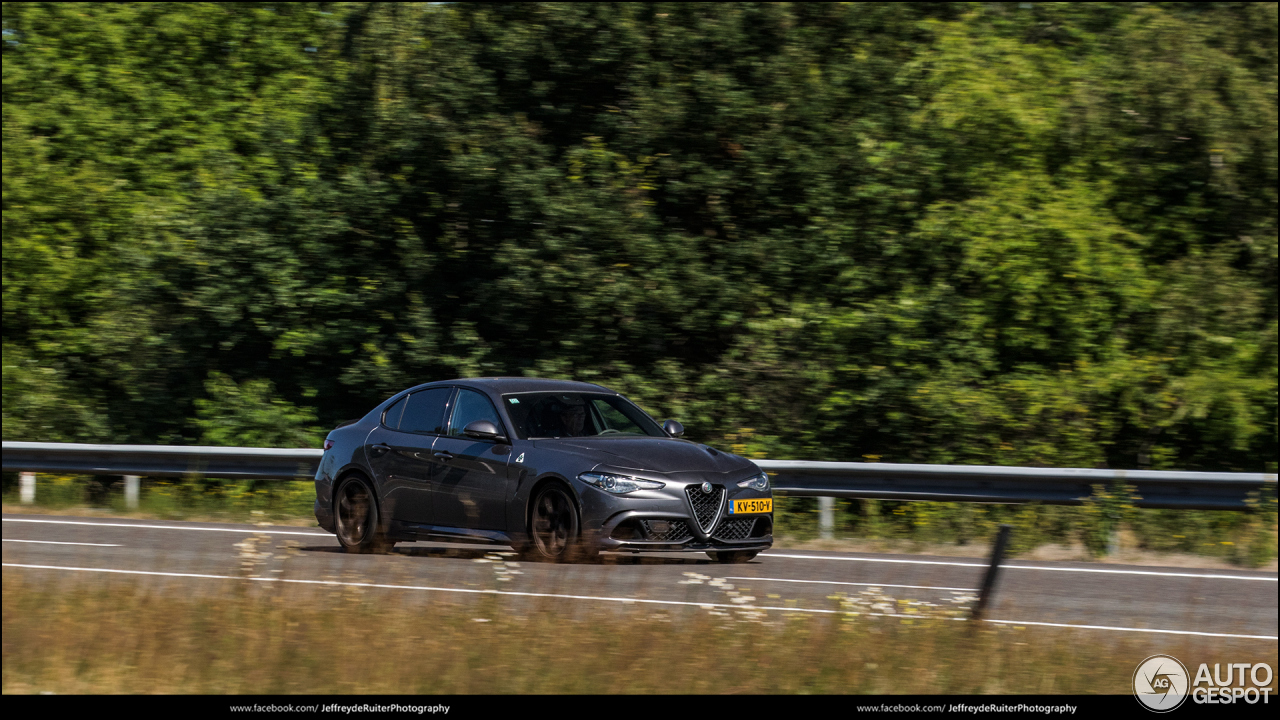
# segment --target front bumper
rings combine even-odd
[[[710,533],[702,531],[694,517],[686,514],[664,513],[642,510],[618,512],[599,529],[596,545],[602,551],[631,551],[635,552],[765,550],[772,546],[772,514],[720,518]]]
[[[700,476],[674,479],[667,475],[661,480],[668,484],[661,490],[641,491],[621,496],[610,494],[584,483],[581,490],[583,528],[598,549],[604,551],[758,551],[772,546],[773,513],[734,514],[730,512],[732,501],[771,498],[771,492],[736,487],[736,482],[706,481]]]

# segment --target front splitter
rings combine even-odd
[[[730,543],[690,543],[682,544],[631,542],[622,542],[615,546],[605,546],[600,549],[607,552],[703,552],[734,551],[764,551],[772,548],[772,541],[734,544]]]

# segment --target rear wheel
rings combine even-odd
[[[583,542],[577,510],[567,490],[562,486],[553,484],[540,489],[533,502],[530,518],[530,542],[524,554],[530,559],[552,562],[559,562],[590,559],[599,553]]]
[[[386,539],[381,527],[378,509],[371,486],[363,477],[352,475],[342,481],[335,496],[335,533],[340,543],[348,553],[377,553],[389,551],[395,543]]]
[[[757,556],[758,551],[719,551],[717,552],[709,552],[707,553],[710,558],[722,564],[733,564],[746,563]]]

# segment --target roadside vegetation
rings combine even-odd
[[[847,614],[816,616],[780,611],[670,611],[641,606],[618,610],[549,601],[520,608],[492,595],[464,605],[403,594],[334,587],[312,592],[295,586],[247,587],[248,583],[210,594],[161,593],[126,579],[107,583],[43,582],[24,572],[5,571],[3,585],[3,693],[54,692],[60,694],[236,693],[403,694],[593,693],[1042,694],[1128,694],[1134,666],[1153,652],[1169,653],[1189,663],[1241,656],[1277,667],[1275,643],[1070,632],[1042,628],[984,626],[971,634],[966,622]],[[832,609],[850,610],[849,600],[833,597]]]
[[[80,510],[91,512],[124,514],[128,512],[165,519],[217,520],[227,522],[265,521],[314,524],[315,485],[313,481],[240,480],[204,479],[196,480],[149,478],[141,483],[138,507],[131,512],[126,506],[122,478],[110,476],[88,476],[37,474],[36,503],[28,507],[58,512]],[[6,473],[3,500],[7,509],[20,507],[20,494],[16,475]]]
[[[478,375],[527,375],[601,382],[688,427],[688,436],[754,458],[1275,472],[1277,456],[1277,10],[1276,3],[435,4],[359,3],[286,4],[5,3],[3,17],[3,439],[318,447],[326,430],[414,383]]]

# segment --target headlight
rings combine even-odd
[[[661,489],[666,485],[661,482],[605,473],[582,473],[577,477],[582,481],[607,492],[615,494],[625,494],[641,489]]]
[[[759,474],[752,478],[738,483],[737,486],[741,488],[749,488],[761,491],[768,491],[770,487],[768,474],[762,471]]]

